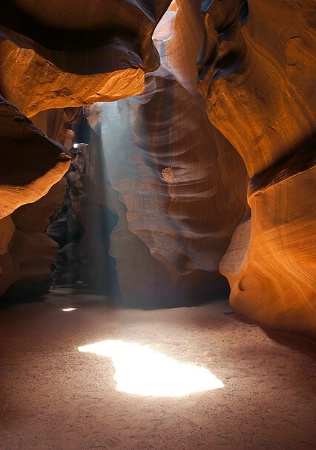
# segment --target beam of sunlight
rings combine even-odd
[[[78,308],[72,307],[68,307],[70,308],[63,308],[62,311],[64,312],[68,312],[76,310]]]
[[[79,352],[86,352],[111,358],[116,371],[114,377],[117,384],[116,391],[143,396],[168,397],[180,397],[194,393],[206,391],[224,387],[223,383],[218,379],[206,368],[191,364],[178,362],[167,356],[146,346],[135,343],[125,342],[118,340],[106,340],[98,343],[78,347]]]

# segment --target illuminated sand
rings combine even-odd
[[[0,311],[1,372],[0,413],[1,450],[78,450],[101,449],[134,450],[214,450],[311,450],[315,448],[316,368],[313,345],[287,338],[278,343],[255,326],[238,321],[225,300],[199,307],[152,311],[116,310],[102,303],[100,297],[75,294],[57,289],[46,297],[46,303],[34,303],[12,306]]]

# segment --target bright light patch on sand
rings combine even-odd
[[[111,358],[113,362],[116,372],[113,379],[117,382],[116,391],[145,396],[170,397],[179,397],[199,392],[203,392],[224,387],[223,383],[212,374],[208,369],[188,363],[184,363],[178,362],[167,356],[146,346],[140,345],[136,343],[130,343],[117,340],[107,340],[94,344],[78,347],[79,352],[86,352]]]
[[[64,312],[68,312],[76,310],[78,308],[71,307],[69,308],[63,308],[62,311]]]

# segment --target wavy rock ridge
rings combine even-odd
[[[315,188],[315,93],[313,77],[316,59],[315,44],[316,35],[312,2],[261,1],[251,0],[247,2],[208,2],[203,11],[206,34],[205,50],[200,62],[202,69],[199,85],[207,101],[207,111],[209,119],[232,143],[244,160],[250,179],[248,202],[251,208],[251,222],[244,222],[237,228],[229,249],[221,264],[221,271],[229,280],[231,287],[230,301],[234,309],[243,317],[270,328],[315,336],[316,322],[316,268],[315,264],[316,246],[315,234],[316,230],[315,209],[312,205]]]
[[[316,321],[316,227],[314,202],[315,182],[315,98],[314,75],[316,67],[315,5],[312,0],[291,2],[286,0],[208,0],[187,2],[183,0],[169,1],[121,0],[116,3],[96,1],[90,10],[87,2],[58,1],[30,2],[26,0],[5,0],[0,19],[0,93],[3,97],[1,108],[1,185],[2,193],[1,250],[5,258],[23,244],[13,245],[15,224],[9,214],[19,206],[40,199],[65,172],[69,164],[61,147],[51,142],[23,116],[32,117],[43,109],[73,107],[106,101],[116,101],[99,107],[99,117],[94,124],[90,122],[93,138],[89,146],[103,159],[105,174],[96,171],[101,160],[93,161],[86,178],[87,191],[95,203],[110,209],[120,219],[111,234],[110,254],[116,258],[117,273],[122,295],[131,301],[137,297],[162,297],[161,286],[166,286],[166,299],[184,294],[209,296],[219,281],[218,266],[231,285],[230,303],[240,316],[266,327],[315,337]],[[108,198],[92,187],[97,178],[107,189]],[[13,170],[12,148],[17,158],[27,170]],[[203,102],[196,90],[196,58],[199,75],[198,87],[206,104],[207,121]],[[159,22],[154,38],[157,51],[152,44],[152,33]],[[248,206],[245,194],[248,181]]]

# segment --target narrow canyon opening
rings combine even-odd
[[[315,450],[316,386],[316,260],[315,179],[316,95],[314,77],[316,66],[315,6],[313,1],[257,0],[76,0],[3,0],[0,22],[0,450],[88,450],[92,449],[141,450]]]

